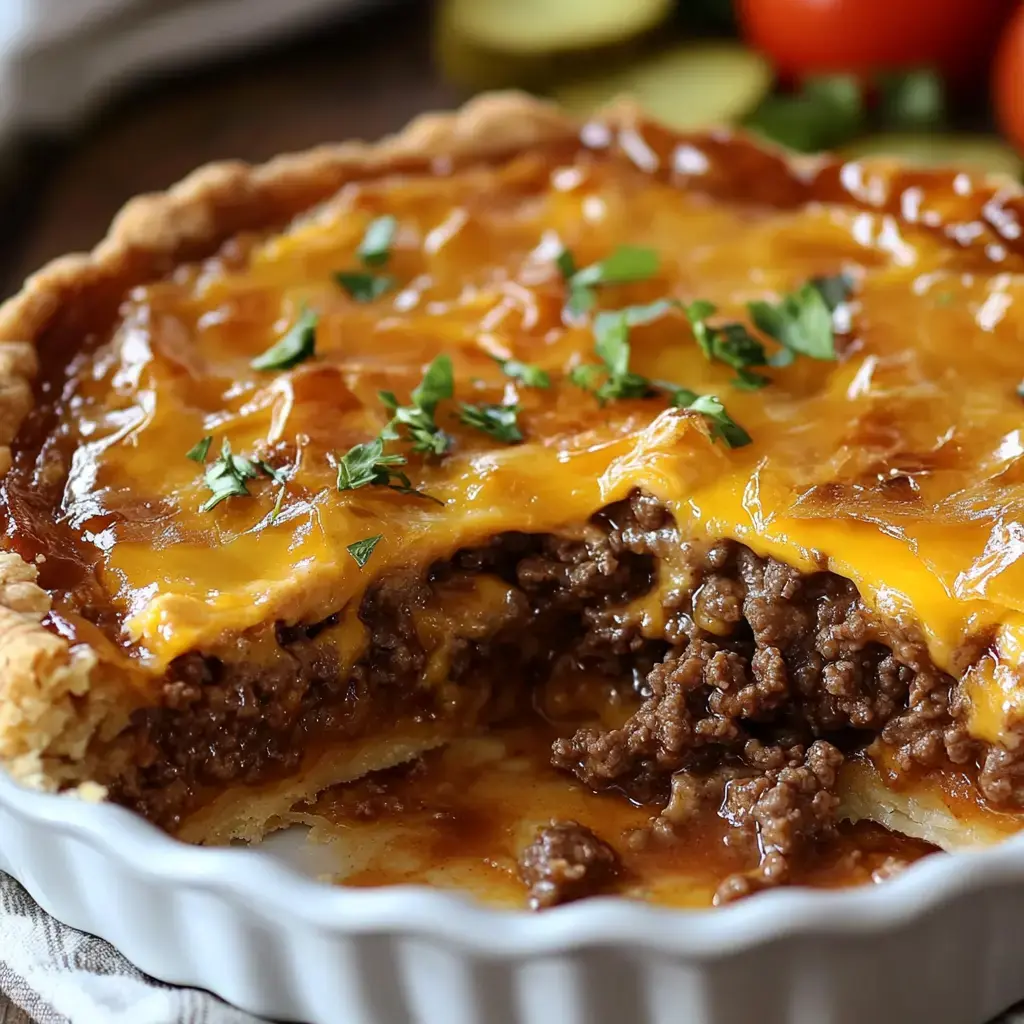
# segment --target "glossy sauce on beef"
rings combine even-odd
[[[495,730],[480,738],[458,741],[446,750],[431,752],[419,762],[327,791],[301,820],[314,826],[313,840],[328,843],[329,856],[318,855],[317,864],[340,884],[362,887],[417,883],[465,890],[482,901],[496,906],[525,907],[528,893],[518,865],[524,847],[552,820],[578,822],[614,849],[622,865],[618,877],[595,892],[645,898],[666,906],[698,907],[710,904],[723,878],[750,867],[743,854],[728,844],[729,826],[708,806],[684,829],[671,833],[657,827],[659,808],[635,804],[615,792],[596,793],[575,782],[570,782],[550,765],[550,747],[560,730],[539,718]],[[880,882],[934,850],[928,844],[898,836],[870,823],[842,824],[828,840],[814,847],[796,869],[792,883],[827,888]]]

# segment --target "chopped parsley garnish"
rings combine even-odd
[[[186,458],[198,463],[202,463],[206,460],[212,441],[212,435],[207,435],[194,445],[186,454]]]
[[[624,311],[599,318],[594,325],[595,344],[594,348],[603,365],[587,364],[574,367],[570,373],[570,380],[578,386],[593,393],[602,405],[609,399],[620,399],[646,397],[652,393],[652,385],[648,379],[631,371],[629,367],[631,352],[629,337],[629,326]]]
[[[439,456],[444,454],[451,448],[452,438],[436,422],[436,408],[440,401],[451,398],[454,390],[453,370],[451,360],[447,355],[438,355],[428,367],[420,384],[412,391],[410,405],[401,406],[392,391],[379,391],[379,397],[392,414],[392,419],[381,435],[386,439],[396,439],[400,437],[399,428],[404,427],[407,439],[411,441],[413,451]]]
[[[278,369],[289,369],[314,355],[318,314],[305,307],[295,323],[281,339],[260,355],[252,360],[250,364],[253,369],[264,371]]]
[[[346,549],[360,568],[364,567],[367,563],[376,547],[383,538],[382,533],[374,536],[365,538],[348,545]]]
[[[284,470],[276,469],[264,460],[256,460],[255,464],[260,471],[269,477],[277,484],[282,485],[286,484],[289,478],[288,473]]]
[[[391,248],[397,229],[397,221],[395,217],[387,215],[375,219],[370,223],[357,250],[357,254],[364,268],[380,267],[386,265],[391,255]],[[367,270],[335,271],[334,280],[358,303],[369,303],[393,289],[397,283],[395,278],[389,275],[373,273]]]
[[[400,454],[384,454],[384,441],[379,437],[370,441],[353,446],[348,452],[337,460],[337,486],[339,491],[352,490],[371,485],[390,486],[392,478],[400,478],[404,476],[391,468],[406,465],[407,459]]]
[[[629,283],[646,280],[658,272],[659,258],[657,252],[650,248],[627,245],[620,245],[605,259],[576,271],[571,253],[564,249],[555,260],[568,282],[569,296],[566,308],[571,315],[578,316],[588,312],[596,303],[595,287]]]
[[[683,308],[692,327],[695,340],[707,359],[720,361],[736,370],[737,376],[734,385],[745,390],[753,390],[769,384],[769,378],[752,371],[750,367],[767,365],[768,361],[763,344],[751,335],[745,326],[735,322],[713,327],[706,322],[717,310],[716,305],[704,300],[696,300]]]
[[[555,258],[555,263],[564,279],[568,281],[577,273],[577,267],[572,252],[567,248],[563,247]]]
[[[480,404],[476,405],[464,404],[460,408],[459,420],[464,424],[488,434],[500,441],[511,444],[519,443],[524,439],[517,422],[519,407],[515,404]]]
[[[747,432],[730,418],[720,400],[712,395],[701,396],[691,390],[664,381],[653,381],[630,370],[629,315],[632,310],[634,323],[643,323],[653,319],[656,304],[646,307],[633,307],[613,313],[602,314],[594,320],[595,350],[603,365],[588,364],[574,367],[569,376],[573,383],[593,393],[603,405],[608,399],[648,397],[660,391],[666,393],[672,405],[702,414],[709,423],[712,437],[733,448],[749,444],[751,439]],[[708,302],[702,308],[707,314],[714,310]],[[672,304],[666,302],[665,307],[657,310],[659,316]]]
[[[595,318],[595,332],[599,331],[602,320],[607,320],[620,316],[625,317],[626,325],[631,328],[651,323],[661,318],[672,309],[680,308],[680,303],[673,300],[658,300],[649,304],[629,306],[617,311],[599,313]]]
[[[645,280],[657,273],[659,266],[658,252],[650,248],[627,245],[620,245],[606,258],[579,270],[574,273],[571,280],[574,286],[581,287],[629,283]]]
[[[751,443],[751,436],[728,415],[721,400],[713,395],[699,395],[692,390],[665,384],[664,387],[669,391],[670,401],[674,406],[699,413],[703,416],[709,425],[713,439],[720,440],[730,448],[738,448]]]
[[[369,225],[357,250],[357,254],[364,266],[381,266],[387,263],[391,254],[391,248],[397,229],[397,221],[394,216],[386,215],[374,219]]]
[[[853,290],[854,282],[848,275],[841,273],[836,275],[813,277],[809,283],[819,291],[830,311],[834,312],[838,307],[849,299]]]
[[[370,303],[394,288],[396,284],[396,279],[388,275],[379,275],[367,272],[355,271],[338,271],[333,275],[336,282],[356,301],[360,303]]]
[[[521,362],[515,359],[496,359],[500,366],[506,375],[528,387],[547,388],[551,385],[550,375],[547,371],[535,365]]]
[[[225,499],[234,496],[249,496],[248,481],[265,475],[281,486],[281,490],[270,521],[275,519],[280,509],[285,487],[289,478],[286,471],[277,469],[263,460],[254,460],[232,453],[229,441],[225,438],[222,443],[221,452],[217,460],[207,467],[204,474],[204,483],[212,491],[212,496],[200,506],[200,511],[210,511]],[[186,453],[186,457],[195,462],[204,463],[211,447],[212,436],[206,436]]]
[[[794,292],[784,296],[778,304],[762,301],[748,302],[748,308],[755,325],[763,332],[778,341],[784,348],[769,359],[772,366],[788,366],[798,354],[821,360],[835,360],[836,356],[832,311],[822,291],[809,281]]]
[[[401,493],[425,498],[443,505],[443,502],[413,487],[407,475],[398,468],[407,464],[405,456],[396,453],[384,454],[384,438],[379,436],[370,441],[355,445],[345,454],[337,458],[337,487],[339,491],[355,490],[367,486],[383,486]]]
[[[257,464],[247,458],[232,453],[229,441],[225,438],[222,444],[221,453],[217,460],[206,468],[204,476],[205,485],[211,490],[213,496],[200,506],[200,511],[210,511],[221,502],[232,496],[249,496],[247,482],[261,474]]]

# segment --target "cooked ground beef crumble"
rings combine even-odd
[[[140,712],[118,742],[132,750],[134,766],[112,782],[115,797],[174,829],[204,785],[255,781],[292,769],[311,735],[344,741],[403,715],[500,719],[511,698],[568,663],[616,679],[631,679],[643,702],[620,729],[583,728],[554,744],[552,762],[593,789],[613,787],[655,808],[657,831],[667,836],[685,827],[697,807],[713,805],[730,828],[729,844],[748,853],[749,869],[721,882],[719,902],[787,881],[796,860],[832,831],[837,811],[836,778],[844,757],[873,743],[885,744],[898,770],[977,764],[979,789],[992,803],[1009,804],[1024,791],[1024,755],[981,744],[967,734],[957,682],[931,664],[923,644],[908,636],[895,636],[873,617],[850,582],[826,570],[807,575],[732,541],[684,542],[668,509],[650,496],[637,493],[597,515],[576,537],[506,533],[433,566],[426,575],[382,577],[365,593],[359,613],[369,635],[369,649],[350,673],[340,673],[328,629],[338,617],[307,626],[278,624],[275,638],[282,655],[271,671],[193,653],[175,661],[160,709]],[[442,590],[483,573],[508,587],[507,614],[493,636],[451,639],[452,667],[443,703],[418,684],[429,654],[416,630],[415,611],[432,605]],[[580,826],[561,822],[544,831],[523,855],[520,868],[538,907],[602,890],[613,876],[614,850]],[[665,614],[656,632],[644,619],[642,600],[659,583],[659,565],[667,560],[689,572],[690,585],[657,590]]]

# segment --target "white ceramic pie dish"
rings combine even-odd
[[[902,1024],[981,1024],[1024,995],[1024,835],[985,852],[928,858],[885,885],[837,891],[775,890],[718,911],[678,912],[602,897],[537,915],[488,910],[451,894],[414,887],[348,890],[320,884],[260,850],[199,848],[183,845],[123,808],[31,792],[0,776],[0,867],[15,876],[46,910],[64,922],[109,940],[144,971],[168,982],[206,988],[252,1013],[313,1024],[702,1024]]]

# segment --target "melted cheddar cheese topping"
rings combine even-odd
[[[72,363],[59,412],[59,431],[73,442],[59,515],[115,611],[124,645],[147,671],[161,672],[173,657],[275,619],[312,622],[348,604],[378,575],[404,566],[422,566],[500,531],[568,531],[638,487],[669,502],[686,536],[735,539],[810,572],[825,567],[852,580],[884,619],[923,633],[936,664],[960,675],[965,641],[989,636],[989,653],[972,667],[973,730],[996,740],[1024,702],[1019,665],[1024,637],[1024,404],[1015,390],[1024,373],[1024,279],[1021,259],[989,223],[956,221],[957,204],[979,187],[962,175],[904,174],[898,195],[860,164],[825,164],[802,175],[745,142],[673,137],[641,125],[614,138],[591,129],[591,144],[560,146],[436,174],[397,174],[346,186],[334,199],[273,236],[237,239],[218,256],[130,293],[112,335]],[[667,299],[715,302],[723,319],[750,323],[749,300],[775,300],[818,275],[848,274],[853,294],[837,314],[837,361],[798,360],[767,371],[772,383],[758,391],[736,390],[731,368],[703,357],[686,317],[674,311],[631,330],[632,371],[719,397],[753,442],[733,450],[711,439],[702,416],[670,407],[664,396],[599,402],[568,379],[573,366],[595,361],[592,318],[565,315],[566,283],[554,259],[563,245],[582,267],[626,244],[656,249],[660,268],[647,280],[597,289],[598,311]],[[436,460],[413,454],[399,441],[412,482],[444,505],[376,486],[338,492],[336,456],[377,435],[390,417],[377,392],[389,389],[404,403],[431,361],[445,352],[454,365],[455,400],[440,403],[436,421],[455,438],[452,452]],[[235,452],[291,472],[277,516],[278,484],[264,476],[207,512],[203,468],[185,454],[204,435],[212,435],[211,461],[226,438]],[[396,287],[366,303],[335,283],[335,272],[361,270],[356,251],[370,222],[387,213],[397,226],[386,268]],[[314,355],[287,370],[255,370],[250,361],[284,335],[306,308],[319,316]],[[504,443],[458,422],[458,402],[517,402],[523,443]],[[512,357],[549,371],[550,388],[527,387],[505,375],[496,360]],[[363,567],[346,551],[353,541],[383,536]]]

